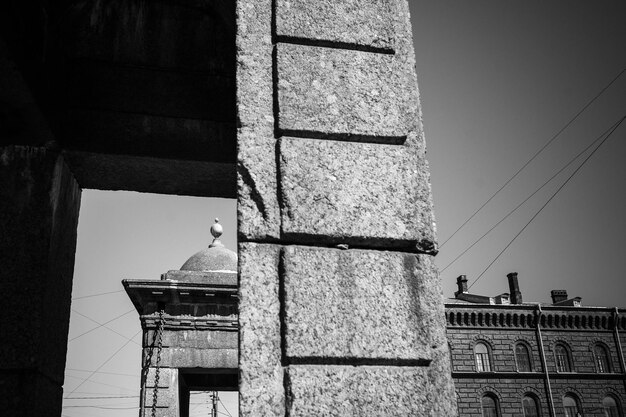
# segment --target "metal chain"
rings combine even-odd
[[[155,376],[153,394],[153,401],[151,411],[151,417],[156,417],[156,413],[158,396],[158,388],[160,376],[159,367],[161,358],[162,344],[162,337],[164,326],[164,321],[163,317],[164,311],[160,309],[159,314],[159,319],[157,327],[157,351],[155,371]]]

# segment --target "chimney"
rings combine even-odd
[[[518,277],[518,272],[512,272],[507,275],[510,292],[510,304],[522,304],[523,301],[521,291],[519,290]]]
[[[459,291],[455,292],[455,297],[458,297],[459,294],[466,293],[468,292],[466,275],[459,275],[461,276],[457,277],[457,282],[458,290]]]
[[[552,290],[551,293],[551,297],[554,305],[555,304],[568,299],[567,291],[565,290]]]

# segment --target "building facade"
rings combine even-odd
[[[568,298],[565,290],[552,290],[552,304],[523,303],[516,273],[508,274],[510,292],[493,297],[470,294],[467,288],[467,278],[463,275],[457,278],[458,292],[445,304],[448,339],[459,415],[465,417],[583,417],[621,417],[625,416],[626,392],[626,377],[622,347],[626,341],[626,309],[582,306],[580,298]]]

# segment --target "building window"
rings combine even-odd
[[[476,360],[476,368],[477,372],[491,372],[491,367],[489,353],[489,349],[485,343],[480,342],[475,345],[474,351]]]
[[[605,417],[622,417],[622,414],[618,405],[617,401],[614,397],[610,396],[606,396],[602,401],[602,405]]]
[[[483,396],[481,401],[482,407],[482,417],[500,417],[499,405],[497,399],[492,395],[488,394]]]
[[[515,357],[517,365],[517,370],[520,372],[531,372],[532,370],[530,354],[528,347],[523,343],[517,343],[515,346]]]
[[[597,371],[599,373],[607,373],[611,372],[610,362],[608,352],[604,346],[600,344],[596,344],[593,349],[593,353]]]
[[[578,399],[572,394],[567,394],[563,399],[563,405],[565,413],[565,417],[582,417],[582,413],[581,413]]]
[[[523,407],[524,417],[539,417],[540,415],[539,403],[537,399],[533,396],[529,395],[524,395],[522,402]]]
[[[556,362],[557,372],[572,372],[571,360],[568,348],[563,344],[557,344],[555,350]]]

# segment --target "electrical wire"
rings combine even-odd
[[[624,68],[598,93],[588,102],[554,135],[528,160],[493,194],[458,227],[439,247],[440,249],[462,229],[466,225],[488,204],[512,181],[542,152],[568,127],[594,102],[618,79],[626,72],[626,68]]]
[[[224,409],[225,410],[229,417],[232,417],[231,413],[228,410],[222,401],[221,398],[218,397],[219,404],[220,403],[221,403]]]
[[[109,372],[100,371],[97,373],[101,374],[132,377],[135,378],[139,378],[139,375],[123,373],[119,373]],[[87,370],[72,368],[66,368],[66,371],[82,372],[89,373],[93,372],[93,370]]]
[[[76,400],[95,399],[111,399],[132,398],[139,398],[139,395],[134,395],[118,396],[112,395],[110,396],[95,396],[75,397],[64,397],[64,400]]]
[[[562,172],[599,141],[614,127],[620,123],[620,120],[619,120],[606,130],[592,142],[575,156],[568,163],[562,167],[538,188],[504,216],[487,231],[457,256],[442,269],[439,271],[442,273],[476,245],[505,220],[547,185]]]
[[[102,327],[106,329],[127,340],[129,340],[135,344],[141,347],[141,345],[133,340],[114,329],[113,329],[106,325],[106,323],[101,323],[84,314],[72,309],[72,311],[80,316],[85,318],[97,324],[99,326],[95,329]],[[113,320],[108,320],[111,321]]]
[[[101,324],[94,320],[80,313],[73,309],[71,310],[78,314],[98,324],[98,326],[88,330],[85,332],[73,337],[69,340],[66,342],[68,343],[96,330],[102,327],[106,327],[107,329],[111,330],[110,328],[105,326],[105,325],[110,323],[128,314],[129,314],[136,310],[134,308],[130,310],[129,310],[125,313],[119,315],[119,316],[112,318],[112,319]]]
[[[139,407],[138,406],[128,407],[110,407],[106,406],[90,405],[73,405],[71,406],[62,406],[62,408],[92,408],[108,410],[126,410],[139,409]]]
[[[616,125],[598,145],[583,161],[541,207],[531,218],[525,225],[513,238],[499,253],[472,283],[468,288],[468,291],[474,285],[511,245],[532,222],[554,198],[565,186],[572,178],[610,137],[626,118],[624,115]]]
[[[133,337],[129,339],[118,349],[104,362],[86,378],[76,387],[70,392],[69,391],[68,396],[72,394],[86,382],[90,380],[90,378],[94,375],[114,357],[126,346],[132,341],[132,338],[136,337],[143,330],[139,330]]]
[[[127,387],[123,387],[118,385],[114,385],[96,381],[89,381],[94,384],[110,387],[113,388],[122,389],[126,391],[133,392],[133,393],[137,391],[137,389],[131,389]],[[87,379],[85,378],[77,377],[75,376],[66,374],[65,377],[67,378],[71,378],[76,379],[80,381],[83,381]],[[79,391],[75,391],[72,393],[76,393]],[[98,373],[100,372],[95,372]]]
[[[72,298],[72,301],[82,299],[94,297],[111,294],[117,293],[124,292],[124,290],[115,290],[117,291],[106,292],[94,294],[83,296],[76,297]]]

